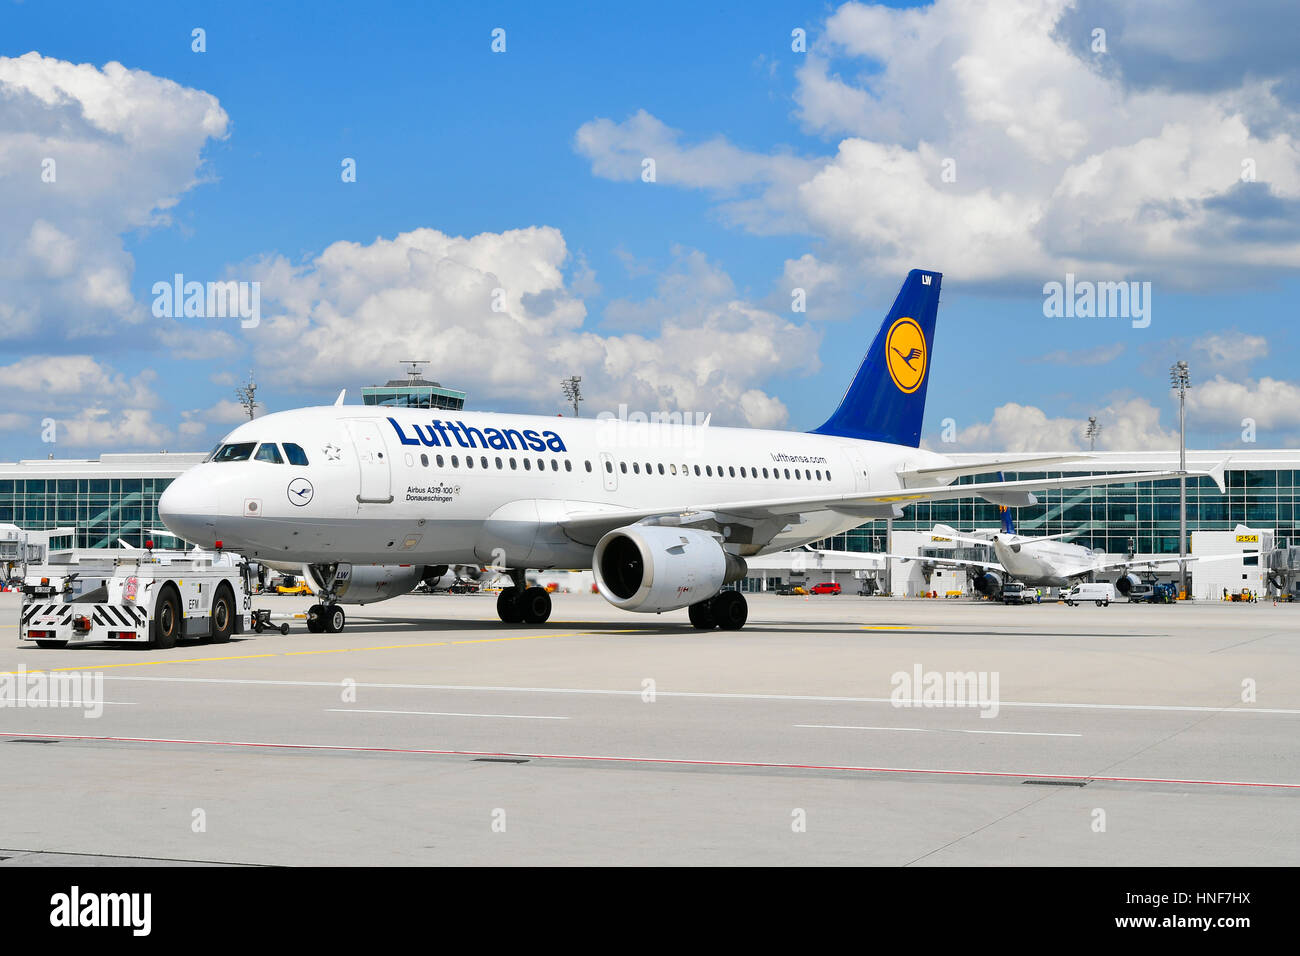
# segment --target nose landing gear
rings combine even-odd
[[[322,602],[312,606],[307,613],[307,627],[311,633],[340,633],[344,628],[347,619],[344,610],[337,602],[341,590],[345,590],[351,575],[351,564],[336,564],[334,565],[313,565],[317,581],[327,585],[318,591]]]

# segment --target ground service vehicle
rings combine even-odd
[[[1064,598],[1066,604],[1072,606],[1092,600],[1098,607],[1107,606],[1116,598],[1113,584],[1100,583],[1081,583],[1074,586],[1065,593]]]
[[[811,588],[811,594],[828,594],[837,595],[841,593],[841,587],[839,583],[833,582],[821,582]]]
[[[1150,583],[1144,582],[1131,588],[1128,595],[1129,603],[1169,604],[1175,603],[1177,591],[1176,585],[1170,582],[1164,582]]]
[[[178,640],[191,639],[222,643],[251,626],[251,582],[246,563],[233,554],[136,551],[118,552],[87,548],[101,553],[91,555],[79,550],[58,555],[49,563],[29,566],[23,580],[19,619],[19,639],[35,641],[43,649],[78,644],[131,642],[161,648],[172,648]]]
[[[1007,604],[1031,604],[1036,602],[1037,598],[1036,589],[1024,585],[1018,582],[1008,582],[1002,588],[1002,603]]]

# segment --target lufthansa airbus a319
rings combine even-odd
[[[1007,470],[1037,470],[1088,456],[1018,458],[963,466],[919,446],[941,283],[940,273],[912,270],[839,405],[824,424],[809,433],[686,425],[413,409],[339,404],[274,413],[239,426],[207,458],[172,482],[158,504],[168,530],[194,544],[240,552],[251,560],[301,564],[321,601],[308,612],[309,629],[337,633],[345,624],[343,606],[394,598],[460,564],[501,566],[514,583],[498,595],[497,612],[503,622],[536,624],[548,620],[552,600],[544,588],[526,586],[526,569],[592,569],[600,595],[619,608],[650,614],[687,608],[694,627],[739,629],[748,619],[744,594],[725,587],[746,576],[746,558],[804,545],[879,518],[898,517],[909,502],[978,496],[1009,507],[1032,504],[1032,491],[1159,479],[1181,473],[1162,471],[955,485],[958,478]]]

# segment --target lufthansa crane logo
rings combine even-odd
[[[915,392],[925,378],[927,359],[925,336],[915,318],[903,317],[895,321],[888,331],[886,339],[886,360],[889,373],[895,385],[903,392],[909,394]]]
[[[305,478],[294,478],[287,488],[287,496],[290,502],[297,506],[304,506],[312,500],[314,490],[310,481]]]

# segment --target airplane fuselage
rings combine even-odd
[[[899,487],[898,470],[946,465],[944,457],[913,447],[797,432],[452,411],[337,405],[272,414],[240,426],[223,440],[220,455],[180,476],[165,496],[168,526],[193,543],[239,551],[251,557],[308,563],[442,564],[475,563],[534,568],[589,568],[597,537],[568,533],[559,526],[568,515],[607,511],[681,510],[681,505],[858,493]],[[801,545],[860,525],[870,516],[858,511],[812,510],[737,551],[759,555]]]
[[[1097,561],[1095,554],[1085,547],[1058,541],[1038,541],[997,536],[991,541],[998,560],[1011,578],[1026,584],[1059,588],[1071,585],[1076,579],[1092,572]]]

